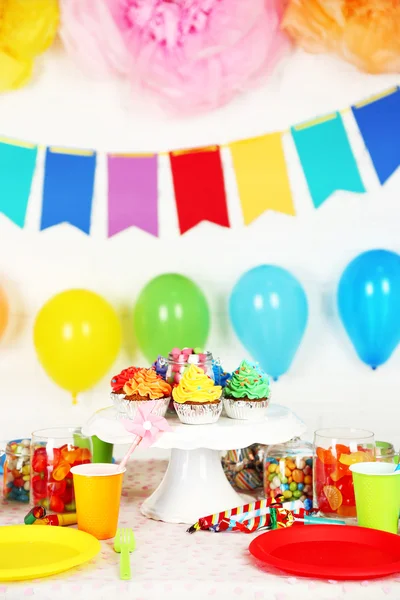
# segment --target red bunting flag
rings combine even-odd
[[[218,146],[204,148],[171,152],[170,158],[180,230],[181,234],[186,232],[203,221],[208,221],[226,227],[230,227],[220,150]]]

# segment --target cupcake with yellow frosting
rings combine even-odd
[[[183,373],[180,383],[173,389],[172,394],[174,403],[174,407],[181,422],[187,424],[208,424],[215,423],[221,415],[222,409],[222,387],[215,385],[213,380],[205,374],[204,370],[193,364]]]
[[[155,406],[151,414],[163,417],[167,410],[171,397],[172,387],[152,368],[149,369],[143,368],[132,370],[130,378],[125,381],[123,386],[119,393],[112,393],[111,396],[116,407],[119,413],[125,417],[134,418],[137,412],[138,407],[150,401],[155,401]]]
[[[268,408],[270,396],[270,380],[268,375],[262,371],[258,366],[247,361],[243,360],[238,368],[233,373],[224,390],[224,406],[227,416],[234,419],[247,420],[260,420],[264,419]]]

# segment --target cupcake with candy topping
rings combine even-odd
[[[238,369],[234,371],[224,390],[224,406],[227,416],[233,419],[248,420],[261,420],[265,418],[270,398],[270,381],[269,376],[260,369],[258,365],[243,360]]]
[[[193,364],[183,373],[180,383],[173,389],[172,394],[174,402],[174,407],[181,422],[187,424],[208,424],[215,423],[220,417],[222,410],[222,387],[215,384],[213,380],[205,374],[204,370]]]
[[[155,360],[152,366],[156,373],[160,376],[165,380],[166,380],[167,373],[168,367],[168,361],[163,356],[159,355],[156,361]]]
[[[125,395],[123,389],[124,386],[127,381],[132,378],[135,373],[140,370],[138,367],[133,367],[133,366],[126,369],[122,370],[119,374],[114,376],[110,382],[112,390],[112,394]]]
[[[155,405],[152,413],[158,416],[164,416],[167,410],[171,397],[172,388],[161,376],[157,374],[154,368],[147,368],[136,369],[125,382],[122,389],[122,393],[115,394],[111,394],[114,404],[120,414],[126,417],[134,418],[140,405],[150,401],[155,401]]]
[[[228,381],[232,376],[231,373],[226,372],[223,368],[219,359],[217,359],[212,361],[212,365],[214,380],[217,386],[218,385],[219,385],[224,388],[226,385]]]

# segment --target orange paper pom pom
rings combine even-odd
[[[289,0],[282,26],[298,44],[309,52],[335,52],[364,71],[372,73],[400,72],[400,0]]]
[[[33,66],[33,61],[36,56],[46,50],[54,40],[57,30],[59,19],[59,11],[58,0],[0,0],[0,92],[18,88],[25,84],[30,78]]]

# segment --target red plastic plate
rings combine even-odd
[[[288,528],[267,532],[254,539],[249,546],[250,553],[260,561],[275,568],[297,576],[304,576],[322,579],[368,579],[377,578],[400,572],[400,537],[389,533],[359,527],[332,525],[299,525]]]

